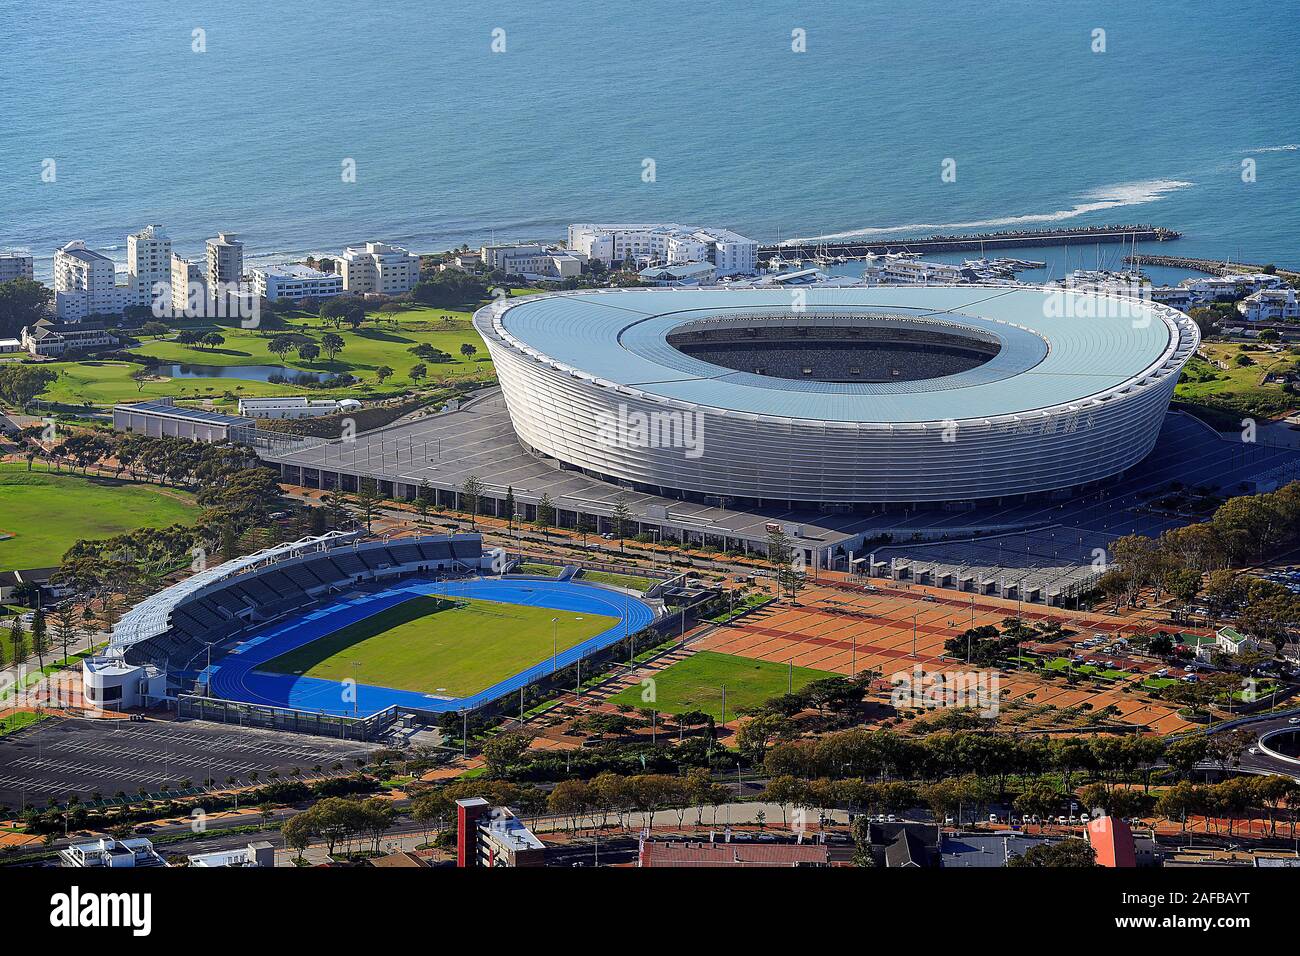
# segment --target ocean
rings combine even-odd
[[[121,0],[84,4],[0,0],[0,249],[31,251],[45,276],[55,247],[78,238],[120,260],[127,233],[160,222],[182,254],[196,254],[217,230],[240,233],[254,262],[272,262],[378,238],[424,252],[465,243],[560,238],[568,221],[669,220],[725,225],[764,241],[1151,221],[1185,233],[1158,252],[1300,265],[1300,22],[1286,6],[1268,2],[1084,3],[843,0],[813,7],[777,1],[436,3],[317,0],[309,4]],[[1086,267],[1119,252],[1077,249],[1053,262]],[[1244,161],[1253,161],[1254,181],[1243,181]]]

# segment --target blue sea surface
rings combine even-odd
[[[728,225],[757,238],[911,234],[1149,221],[1181,230],[1186,238],[1159,251],[1300,265],[1300,24],[1293,8],[1263,0],[1075,3],[850,0],[817,6],[765,0],[649,4],[568,0],[458,3],[319,0],[306,4],[124,0],[72,5],[3,0],[0,17],[0,249],[31,251],[46,274],[54,248],[76,237],[121,259],[127,232],[162,223],[185,255],[219,230],[241,233],[255,263],[381,238],[424,251],[460,244],[561,236],[566,222],[586,220],[677,220]],[[956,181],[941,181],[944,159],[956,160]],[[1242,182],[1242,160],[1255,160],[1255,182]],[[805,30],[806,53],[791,50],[795,30]],[[1091,51],[1097,29],[1105,31],[1105,53]],[[45,160],[54,160],[55,182],[42,181]],[[1094,250],[1065,264],[1093,265]],[[348,160],[355,162],[355,183],[341,175]]]

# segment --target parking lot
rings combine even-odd
[[[352,770],[354,760],[372,749],[370,745],[193,721],[119,721],[52,718],[0,739],[0,806],[11,810],[45,805],[52,799],[64,804],[72,795],[87,803],[125,793],[178,791],[203,787],[207,779],[222,787],[233,776],[241,785],[266,781],[273,771],[287,777],[294,770],[309,772],[318,765],[326,773],[339,763]]]

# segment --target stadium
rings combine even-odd
[[[630,289],[537,295],[499,301],[476,312],[475,321],[495,364],[514,432],[528,451],[594,478],[666,497],[756,507],[775,505],[825,511],[863,506],[998,501],[1078,489],[1120,474],[1143,459],[1154,446],[1180,371],[1200,342],[1196,326],[1184,313],[1139,298],[1037,287],[929,286],[783,289]]]
[[[121,617],[105,654],[83,663],[84,685],[88,702],[115,711],[176,695],[181,714],[325,733],[343,722],[410,714],[427,716],[478,709],[605,649],[656,621],[661,608],[623,589],[601,584],[501,574],[505,558],[499,550],[484,551],[478,534],[365,541],[358,532],[334,532],[261,551],[202,571],[149,597]]]

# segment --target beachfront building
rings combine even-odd
[[[398,246],[380,242],[368,242],[362,247],[348,247],[336,261],[344,291],[357,294],[401,295],[413,289],[420,278],[420,257]]]
[[[1292,322],[1300,320],[1300,300],[1295,289],[1289,288],[1262,289],[1253,293],[1238,303],[1238,309],[1248,322]]]
[[[172,243],[159,224],[150,224],[139,232],[128,236],[127,245],[127,262],[128,284],[132,289],[135,306],[152,304],[155,284],[169,285],[171,280]]]
[[[107,257],[86,247],[84,241],[75,239],[56,251],[54,261],[55,313],[61,322],[77,322],[91,315],[120,315],[126,307],[135,303],[134,291],[130,285],[118,284],[114,263]]]
[[[488,270],[499,270],[505,274],[541,279],[561,279],[580,275],[586,257],[569,250],[548,247],[538,244],[497,245],[481,247],[480,254],[482,263]]]
[[[34,278],[34,258],[29,255],[12,254],[0,254],[0,282],[6,282],[24,278],[30,280]]]
[[[237,284],[243,276],[243,243],[235,234],[222,232],[215,238],[206,240],[206,255],[207,277],[209,288],[213,290],[223,287]]]
[[[191,317],[201,317],[208,314],[207,302],[209,298],[206,261],[202,260],[188,260],[173,253],[170,262],[170,279],[171,305],[173,314]]]
[[[713,264],[717,277],[755,274],[757,267],[758,242],[726,229],[669,223],[611,224],[579,223],[568,226],[568,248],[588,258],[598,260],[606,264],[629,261],[645,266],[706,261]]]
[[[83,351],[114,346],[118,344],[118,339],[107,331],[102,323],[92,321],[60,322],[43,318],[22,329],[20,339],[22,348],[34,356],[59,356],[71,351]]]
[[[284,265],[275,267],[261,268],[252,270],[252,287],[255,295],[270,301],[332,298],[344,292],[344,276],[314,269],[304,265]]]

